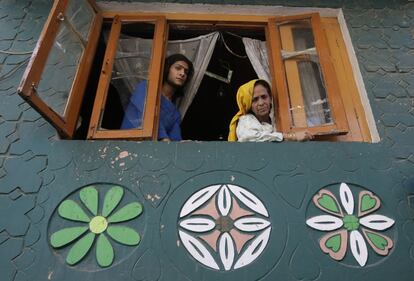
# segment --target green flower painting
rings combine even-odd
[[[137,218],[142,212],[142,205],[137,202],[130,203],[120,208],[115,213],[114,211],[119,205],[124,194],[124,189],[118,186],[114,186],[108,190],[105,194],[101,212],[98,212],[99,202],[99,194],[97,189],[92,186],[88,186],[80,190],[79,195],[82,207],[73,200],[69,199],[62,202],[58,208],[58,213],[61,218],[72,221],[84,223],[86,225],[64,228],[53,233],[50,238],[50,244],[55,248],[59,248],[71,245],[73,243],[66,257],[66,262],[70,265],[74,265],[81,261],[88,253],[96,240],[96,258],[97,262],[100,267],[109,267],[113,262],[115,254],[111,241],[115,241],[124,245],[133,246],[138,245],[140,241],[140,236],[134,229],[118,224]]]

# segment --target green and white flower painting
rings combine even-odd
[[[142,205],[136,201],[119,208],[115,211],[120,203],[124,195],[124,189],[119,186],[113,186],[105,194],[101,210],[99,213],[99,191],[93,186],[87,186],[80,190],[79,194],[80,204],[71,199],[64,200],[58,207],[58,214],[63,219],[75,222],[79,222],[85,225],[63,228],[53,233],[50,238],[50,244],[55,248],[60,248],[72,245],[66,257],[66,262],[70,265],[74,265],[83,260],[96,242],[96,261],[100,267],[108,267],[113,263],[115,255],[111,241],[120,243],[129,246],[134,246],[139,244],[141,238],[137,231],[129,227],[119,224],[137,218],[142,212]]]
[[[318,209],[323,211],[325,214],[312,217],[306,220],[306,224],[310,227],[319,231],[328,232],[318,240],[321,250],[335,260],[339,261],[344,259],[349,243],[350,252],[361,267],[365,266],[368,260],[369,253],[367,244],[369,244],[374,252],[381,256],[387,256],[394,244],[393,240],[384,234],[379,233],[390,228],[394,225],[395,221],[385,215],[374,213],[381,207],[381,199],[369,191],[365,190],[360,191],[356,201],[349,186],[345,183],[341,183],[339,190],[340,200],[330,191],[326,189],[321,189],[317,194],[313,196],[313,202]]]

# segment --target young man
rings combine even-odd
[[[192,62],[182,54],[174,54],[166,58],[164,68],[163,79],[163,83],[161,91],[160,118],[158,133],[158,140],[167,141],[179,141],[182,139],[180,126],[181,120],[181,116],[177,108],[174,103],[177,98],[183,94],[183,88],[191,78],[194,70]],[[125,112],[123,121],[120,129],[129,129],[141,127],[144,109],[147,85],[147,81],[143,81],[137,85],[136,89],[131,95],[129,104]]]

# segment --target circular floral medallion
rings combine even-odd
[[[134,200],[136,197],[124,188],[119,186],[98,185],[96,186],[87,186],[76,192],[60,203],[57,210],[58,215],[52,220],[51,233],[49,241],[51,246],[56,249],[62,250],[67,264],[74,265],[80,262],[86,258],[95,244],[95,251],[96,263],[101,267],[107,267],[114,263],[115,254],[116,244],[127,246],[135,246],[139,244],[141,238],[139,234],[133,227],[125,225],[139,216],[142,212],[142,205]],[[118,250],[125,253],[124,249]],[[129,196],[123,196],[127,192]]]
[[[369,255],[369,246],[377,255],[386,256],[394,245],[393,240],[382,232],[390,228],[394,225],[394,220],[384,215],[376,213],[381,206],[381,202],[380,198],[369,191],[353,186],[353,190],[345,183],[340,183],[339,188],[321,189],[313,198],[313,203],[323,214],[311,217],[307,219],[306,224],[310,227],[319,231],[328,232],[319,239],[319,243],[321,250],[335,260],[341,261],[345,258],[348,251],[348,245],[351,253],[356,262],[362,267],[366,265]],[[335,194],[339,192],[339,200]]]
[[[239,186],[231,184],[219,184],[206,187],[194,193],[186,200],[179,213],[178,228],[179,237],[186,250],[195,260],[212,269],[228,271],[241,268],[250,264],[261,255],[268,243],[272,228],[268,212],[262,201],[249,191]]]

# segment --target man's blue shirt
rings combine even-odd
[[[161,94],[160,115],[160,119],[158,133],[158,139],[168,138],[173,141],[182,141],[180,124],[181,122],[181,116],[177,108],[172,102],[162,95]],[[143,81],[137,85],[130,98],[130,101],[125,112],[122,124],[120,129],[127,129],[138,128],[142,126],[144,107],[146,99],[147,85],[147,81]]]

